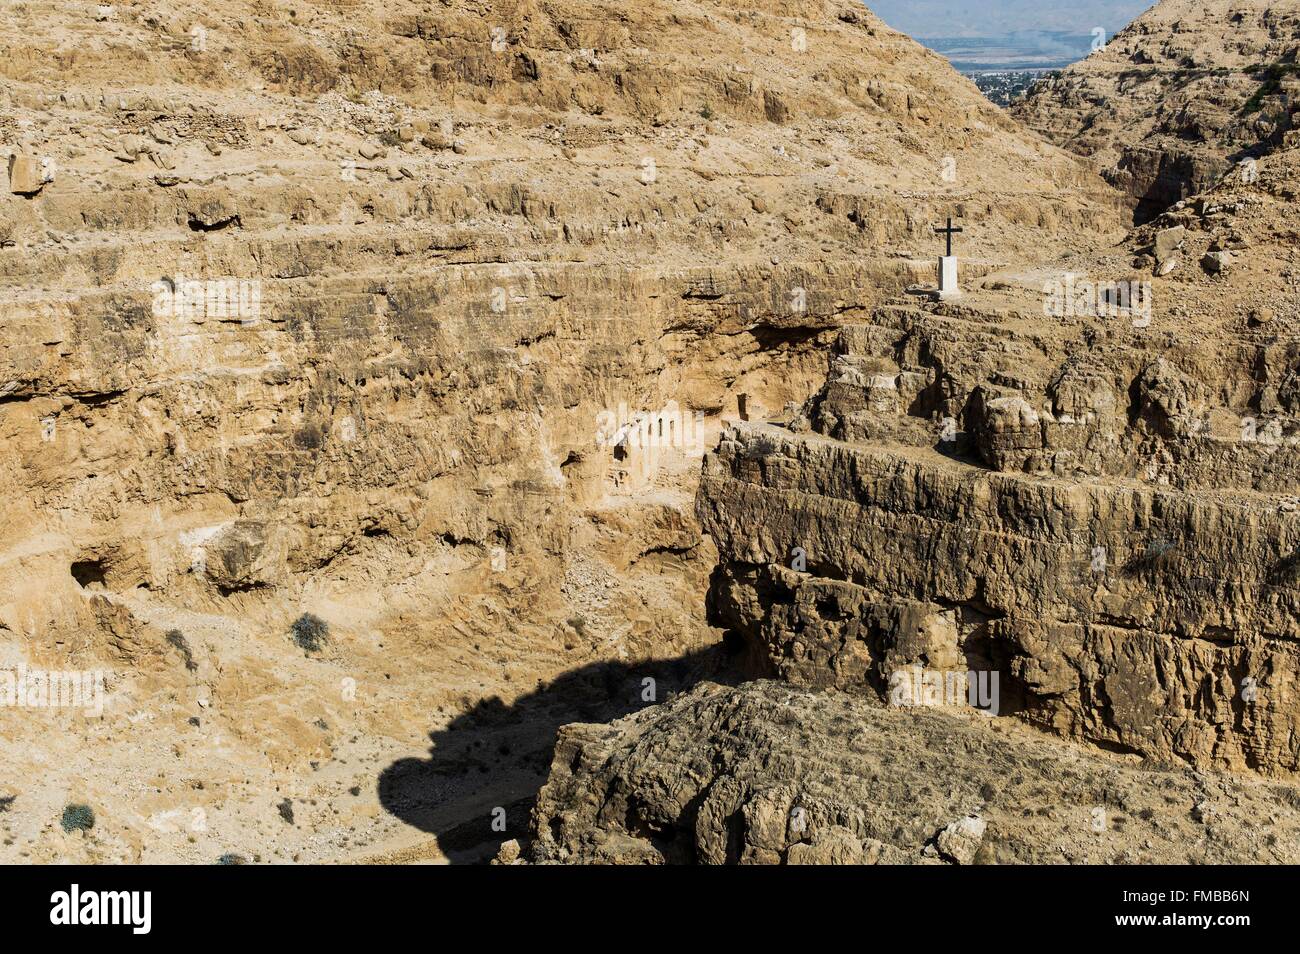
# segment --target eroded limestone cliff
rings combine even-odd
[[[851,2],[363,2],[8,3],[0,15],[0,143],[9,162],[0,207],[0,667],[105,672],[105,714],[26,709],[1,710],[3,857],[45,860],[180,860],[446,856],[438,840],[454,830],[469,847],[491,836],[492,809],[509,805],[510,831],[521,830],[558,722],[623,713],[641,696],[602,676],[573,704],[564,674],[609,663],[634,682],[640,662],[686,657],[717,639],[704,620],[704,591],[716,555],[691,514],[699,459],[728,419],[763,418],[817,389],[836,330],[932,271],[933,225],[948,213],[965,217],[971,275],[1050,256],[1117,223],[1117,201],[1078,159],[1024,132],[931,54]],[[60,832],[55,820],[70,801],[92,804],[99,820],[89,834]],[[670,434],[658,447],[625,439],[641,420]]]
[[[1002,672],[1003,712],[1097,744],[1198,766],[1290,774],[1300,769],[1294,701],[1300,697],[1300,582],[1294,572],[1300,537],[1296,497],[1300,424],[1290,404],[1296,308],[1264,317],[1264,301],[1294,286],[1295,270],[1267,273],[1287,252],[1266,247],[1269,235],[1294,249],[1295,206],[1274,193],[1295,179],[1300,150],[1290,150],[1267,161],[1263,184],[1234,185],[1204,199],[1234,208],[1234,228],[1253,238],[1230,275],[1190,266],[1116,304],[1104,291],[1083,297],[1086,276],[1114,274],[1103,261],[1067,263],[1078,292],[1059,309],[1049,282],[1036,290],[1024,276],[990,276],[980,291],[957,304],[884,306],[864,325],[843,330],[827,386],[788,424],[741,425],[724,433],[717,452],[707,455],[698,503],[702,525],[718,547],[721,563],[712,593],[720,618],[747,637],[769,672],[803,684],[883,689],[891,672],[909,665]],[[800,548],[808,572],[791,570],[793,549]],[[1188,233],[1187,244],[1206,242],[1200,228]]]
[[[1070,254],[1051,266],[993,272],[957,300],[898,299],[876,308],[868,322],[842,328],[824,388],[782,420],[733,424],[705,459],[696,510],[720,557],[709,592],[711,619],[728,630],[742,673],[759,680],[732,688],[713,684],[608,726],[578,725],[563,729],[525,858],[545,862],[715,862],[1276,861],[1295,819],[1300,683],[1300,500],[1296,496],[1300,422],[1290,399],[1295,368],[1299,148],[1266,157],[1254,182],[1227,181],[1106,251]],[[1211,782],[1231,805],[1257,807],[1231,820],[1195,787]],[[1173,267],[1150,272],[1152,242]]]

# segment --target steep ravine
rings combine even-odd
[[[1076,158],[1023,132],[936,57],[852,2],[455,3],[132,2],[110,8],[61,1],[8,6],[0,25],[0,143],[9,163],[0,216],[0,666],[105,673],[104,712],[22,708],[0,710],[0,759],[6,766],[0,859],[193,862],[470,857],[500,835],[493,808],[521,833],[560,723],[613,717],[643,703],[645,665],[673,692],[721,636],[705,620],[706,583],[717,557],[691,510],[701,457],[727,422],[778,416],[817,390],[836,331],[933,272],[935,222],[962,216],[971,277],[1117,231],[1119,199]],[[649,415],[671,446],[639,449],[615,437]],[[96,810],[91,833],[63,833],[56,820],[73,801]]]

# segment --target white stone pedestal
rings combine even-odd
[[[953,297],[961,294],[958,284],[957,271],[957,256],[941,256],[939,260],[939,295],[943,298]]]

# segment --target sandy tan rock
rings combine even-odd
[[[657,863],[918,864],[1278,862],[1293,858],[1300,818],[1291,786],[1206,775],[1182,768],[1158,769],[1128,757],[1080,750],[1016,725],[997,732],[956,713],[881,708],[864,699],[760,681],[733,688],[703,684],[688,694],[607,725],[572,725],[562,729],[549,779],[539,797],[530,860],[546,863]]]
[[[34,157],[14,154],[9,157],[8,164],[9,187],[11,192],[18,195],[31,196],[41,191],[47,181],[43,173],[40,160]]]

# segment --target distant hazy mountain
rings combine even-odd
[[[1089,55],[1098,29],[1107,41],[1152,4],[1149,0],[941,0],[868,0],[868,5],[891,26],[906,33],[949,58],[957,69],[968,72],[998,69],[1059,69]]]
[[[890,26],[915,37],[1000,37],[1018,33],[1040,32],[1090,35],[1095,28],[1101,27],[1109,37],[1154,4],[1153,0],[868,0],[867,5]]]
[[[1073,33],[1065,31],[1033,31],[986,37],[952,36],[916,36],[918,41],[948,58],[957,70],[968,72],[995,69],[1060,69],[1086,57],[1093,49],[1094,35]],[[1111,31],[1106,31],[1106,39],[1113,35]]]

